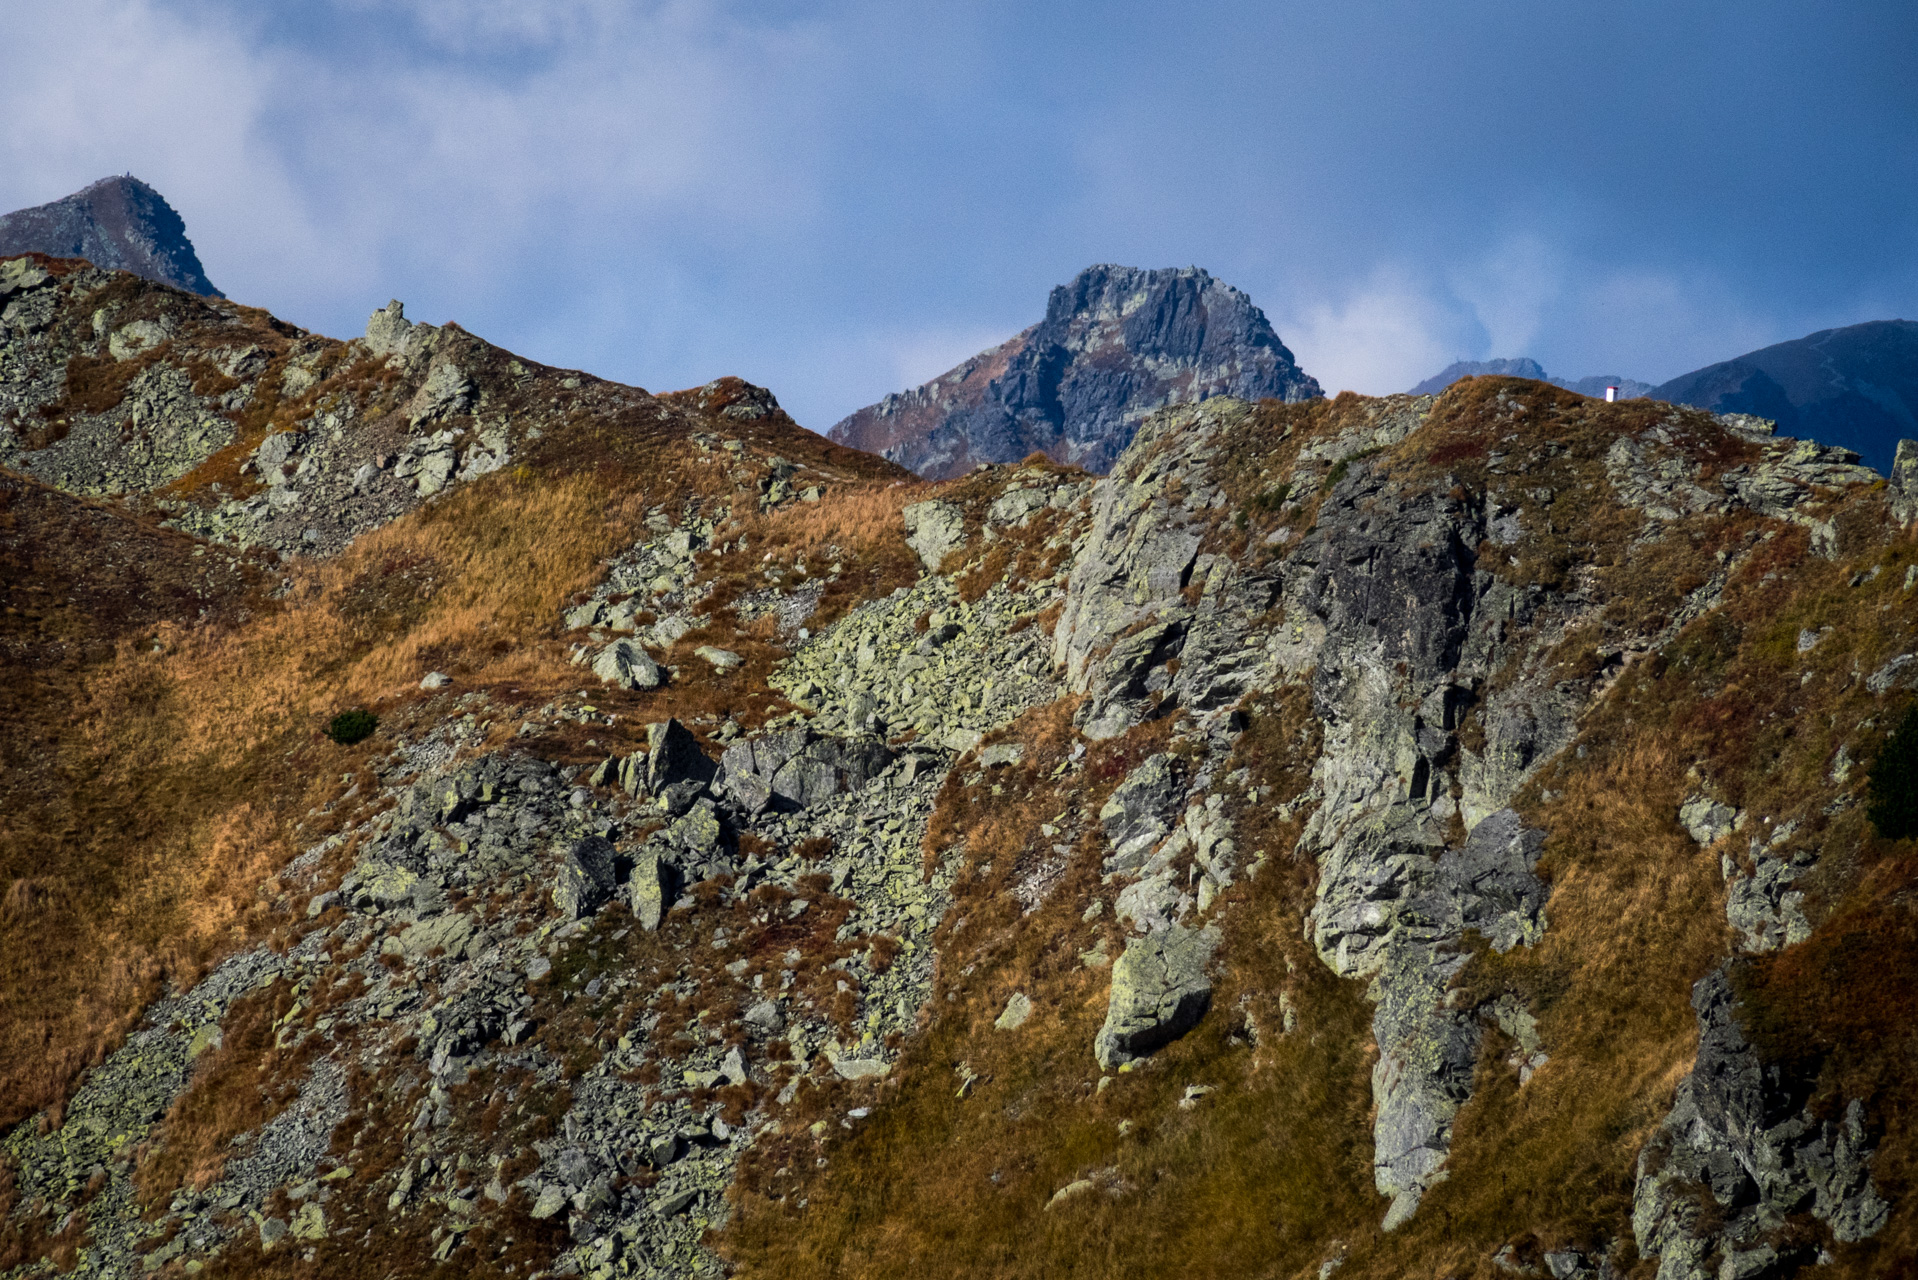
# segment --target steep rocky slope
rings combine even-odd
[[[1685,374],[1651,391],[1653,397],[1716,411],[1759,415],[1779,422],[1781,430],[1856,451],[1875,467],[1889,468],[1898,440],[1918,433],[1918,323],[1892,319],[1827,330],[1765,348]]]
[[[1260,310],[1242,293],[1196,268],[1151,271],[1100,264],[1053,290],[1042,322],[926,384],[858,411],[831,428],[831,439],[882,455],[930,479],[951,479],[977,464],[1014,462],[1034,452],[1099,473],[1109,470],[1147,414],[1167,404],[1192,403],[1217,395],[1297,401],[1321,395],[1317,382],[1300,371]]]
[[[157,190],[128,174],[105,178],[61,199],[0,216],[0,257],[36,253],[65,258],[82,258],[108,269],[120,270],[208,297],[224,296],[208,280],[180,216]]]
[[[1477,377],[1440,395],[1251,403],[1224,395],[1152,414],[1105,477],[1035,459],[935,484],[799,431],[763,391],[732,380],[662,397],[516,361],[453,328],[405,327],[395,307],[345,345],[166,292],[140,303],[175,342],[142,368],[197,367],[226,333],[266,356],[225,421],[234,439],[155,478],[114,434],[8,483],[3,546],[65,602],[9,586],[8,653],[21,665],[95,625],[111,640],[69,654],[58,695],[20,704],[52,769],[0,827],[6,877],[0,1274],[483,1276],[1751,1276],[1895,1274],[1918,1254],[1911,1185],[1917,857],[1866,817],[1868,779],[1918,680],[1918,493],[1757,420],[1643,401],[1606,405],[1535,381]],[[311,541],[225,507],[276,435],[307,434],[280,474],[303,493],[444,433],[460,456],[495,423],[503,464],[399,488]],[[50,322],[9,347],[48,404],[72,405],[71,371],[148,359]],[[50,316],[91,315],[126,278],[35,260]],[[378,713],[370,737],[337,743],[320,730],[353,706]],[[456,411],[409,421],[450,383],[449,362],[470,385]],[[56,1016],[35,999],[58,981],[89,1016]],[[81,940],[25,962],[13,938]],[[297,395],[273,391],[306,358],[318,376]]]

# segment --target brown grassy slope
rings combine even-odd
[[[641,536],[646,513],[705,495],[751,511],[758,495],[718,476],[694,434],[738,436],[731,423],[634,394],[640,407],[604,417],[581,413],[552,426],[522,465],[462,488],[363,538],[335,561],[293,566],[282,601],[260,599],[258,574],[201,580],[231,557],[122,515],[21,481],[8,480],[6,614],[7,810],[0,818],[0,864],[8,897],[0,954],[0,1125],[56,1103],[131,1023],[166,974],[181,981],[270,922],[275,869],[318,832],[294,830],[391,738],[344,749],[318,734],[331,714],[357,704],[389,717],[414,701],[424,671],[446,669],[467,689],[496,687],[524,706],[588,684],[557,631],[561,606],[597,578],[602,559]],[[766,449],[831,475],[826,499],[804,518],[828,522],[842,499],[849,513],[905,473],[806,434],[782,416],[752,424],[745,472],[762,473]],[[753,670],[651,694],[604,698],[639,723],[662,715],[771,706],[760,679],[777,655],[762,644]]]
[[[264,605],[258,571],[223,549],[205,549],[108,506],[67,496],[9,472],[0,472],[0,725],[0,1050],[0,1125],[57,1100],[76,1072],[101,1055],[147,998],[174,946],[192,947],[192,938],[156,925],[139,883],[142,848],[175,824],[200,825],[210,844],[220,836],[192,811],[221,812],[212,795],[254,781],[189,770],[165,779],[118,767],[112,752],[130,709],[101,700],[95,683],[106,670],[139,671],[153,662],[154,636],[186,625],[206,634],[229,636]],[[157,718],[156,705],[131,707],[132,718]]]

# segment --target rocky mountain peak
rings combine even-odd
[[[1250,400],[1306,401],[1322,394],[1317,382],[1301,370],[1262,312],[1247,295],[1196,267],[1150,270],[1101,263],[1053,290],[1042,322],[923,385],[858,411],[831,429],[832,440],[881,454],[929,478],[951,478],[982,462],[1012,462],[1036,452],[1101,473],[1109,470],[1146,417],[1157,408],[1227,394]]]
[[[103,268],[121,270],[206,296],[225,296],[208,280],[179,213],[151,185],[129,175],[107,177],[59,200],[0,216],[0,257],[35,252],[58,258],[84,258]]]

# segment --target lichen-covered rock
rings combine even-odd
[[[718,671],[729,671],[742,665],[743,661],[739,654],[716,646],[704,645],[695,648],[694,654]]]
[[[398,941],[404,954],[416,957],[430,956],[436,953],[457,958],[463,954],[474,936],[474,925],[471,917],[464,913],[454,912],[408,926],[400,935]]]
[[[957,506],[947,502],[934,500],[907,505],[902,511],[909,544],[929,572],[937,573],[946,556],[966,543],[963,514]]]
[[[1698,793],[1690,797],[1681,805],[1678,815],[1679,821],[1693,841],[1702,846],[1710,846],[1737,827],[1743,818],[1743,813],[1704,794]]]
[[[1094,1043],[1094,1056],[1101,1068],[1108,1069],[1147,1055],[1177,1038],[1195,1026],[1210,1004],[1212,985],[1206,971],[1219,944],[1219,935],[1213,930],[1189,930],[1173,924],[1164,930],[1130,940],[1123,955],[1113,964],[1107,1015]]]
[[[600,836],[590,836],[575,842],[562,860],[553,891],[554,903],[566,919],[578,919],[591,914],[610,898],[617,882],[615,865],[616,851],[612,843]]]
[[[657,930],[674,890],[675,875],[670,864],[664,860],[657,849],[649,846],[636,854],[629,880],[629,907],[642,928],[649,932]]]
[[[1017,1030],[1029,1020],[1033,1011],[1032,1001],[1024,992],[1014,992],[1001,1013],[994,1021],[994,1028],[1001,1031]]]
[[[655,689],[662,683],[662,670],[642,648],[630,639],[616,639],[603,648],[593,660],[591,670],[604,683],[609,683],[625,689]]]
[[[1721,869],[1727,885],[1726,920],[1737,934],[1742,951],[1759,953],[1802,942],[1812,934],[1812,925],[1804,910],[1806,893],[1792,886],[1806,869],[1787,856],[1769,856],[1760,843],[1754,840],[1749,870],[1729,852],[1721,857]]]

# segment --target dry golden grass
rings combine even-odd
[[[248,994],[235,1001],[221,1025],[221,1047],[205,1051],[193,1067],[190,1080],[148,1140],[152,1153],[135,1168],[135,1182],[141,1200],[150,1207],[158,1206],[183,1186],[203,1189],[217,1181],[234,1150],[231,1139],[256,1129],[297,1097],[298,1065],[306,1055],[275,1048],[275,1024],[291,1010],[295,996],[285,983],[277,983],[263,991]]]

